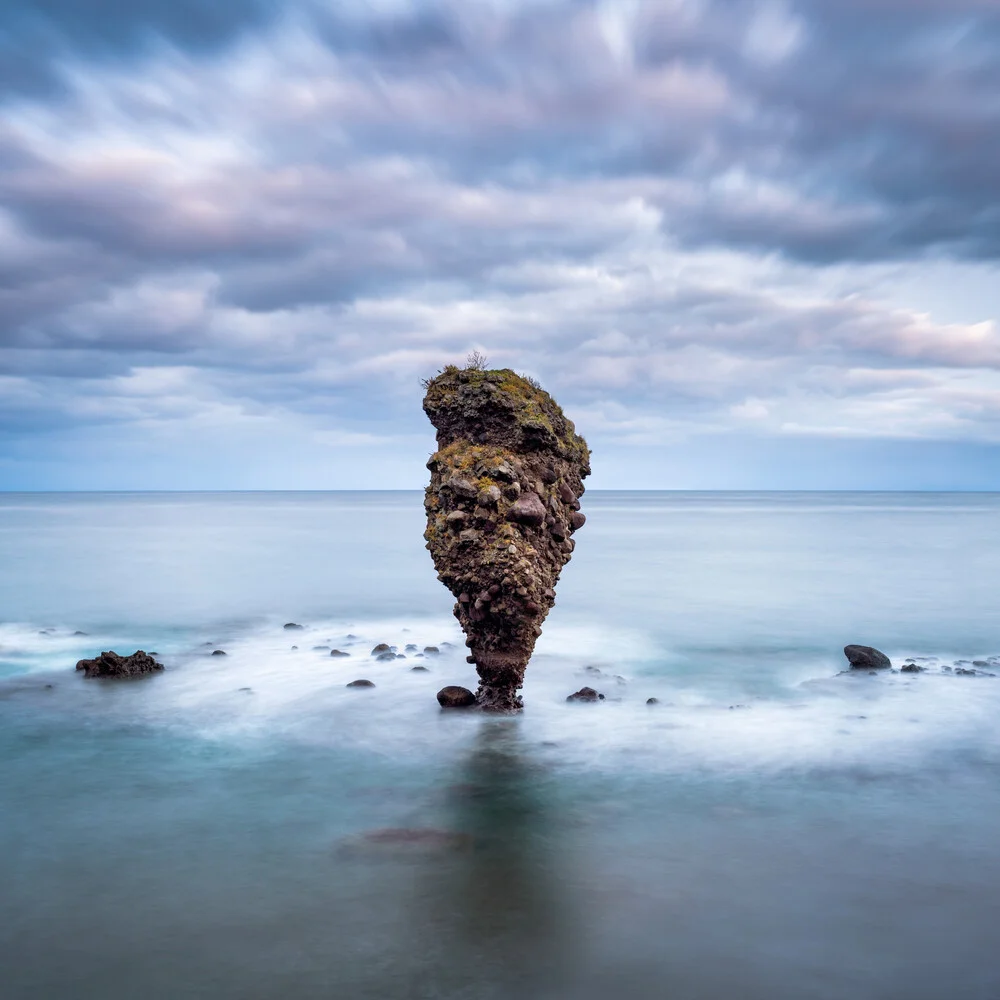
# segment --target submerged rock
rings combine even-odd
[[[211,654],[213,656],[226,656],[227,654],[225,650],[219,649],[214,649]]]
[[[451,365],[428,383],[423,408],[437,430],[438,451],[427,462],[432,478],[425,494],[427,528],[424,535],[440,579],[456,597],[454,612],[467,636],[466,643],[481,680],[476,700],[487,710],[512,711],[523,706],[519,693],[525,670],[545,618],[554,603],[556,582],[575,545],[569,536],[584,523],[578,512],[584,477],[590,474],[589,448],[552,398],[533,382],[507,369],[489,371],[473,365],[463,370]]]
[[[460,686],[450,685],[441,689],[437,694],[437,699],[442,708],[456,708],[471,707],[477,703],[477,696],[468,689]]]
[[[469,850],[473,845],[473,837],[468,833],[430,828],[386,828],[369,831],[346,839],[337,844],[339,852],[351,855],[373,853],[383,854],[444,853]]]
[[[117,678],[138,676],[164,670],[164,666],[143,650],[138,650],[134,653],[124,657],[113,651],[102,652],[99,656],[93,659],[82,659],[76,663],[76,669],[84,672],[85,677],[113,677]]]
[[[595,689],[585,686],[567,697],[566,702],[595,702],[606,699],[604,695],[597,692]]]
[[[844,653],[850,664],[852,670],[874,670],[891,668],[891,661],[886,655],[874,647],[858,645],[847,645],[844,649]]]
[[[332,649],[329,655],[332,657],[348,657],[351,655],[349,652],[343,651],[339,649]]]
[[[907,662],[900,668],[901,672],[910,673],[916,673],[923,672],[924,668],[915,662]]]
[[[374,688],[375,684],[371,681],[367,679],[358,679],[350,682],[345,686],[348,688]]]
[[[283,625],[284,630],[299,630],[303,629],[303,626],[294,622],[290,622]]]

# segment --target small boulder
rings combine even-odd
[[[373,682],[367,679],[358,679],[351,682],[346,685],[347,688],[354,688],[358,689],[363,688],[374,688],[375,686]]]
[[[228,654],[224,650],[218,649],[214,649],[211,654],[213,656],[225,656]]]
[[[411,668],[411,672],[430,672],[428,667],[422,665],[418,665]]]
[[[442,708],[457,708],[470,707],[476,704],[476,698],[473,692],[466,688],[459,686],[450,685],[441,689],[437,694],[437,699]]]
[[[900,668],[903,673],[917,673],[921,672],[925,669],[917,663],[907,662]]]
[[[600,700],[604,700],[605,696],[592,688],[585,686],[576,692],[566,697],[566,702],[596,702]]]
[[[649,697],[646,702],[647,705],[655,705],[659,704],[659,699],[655,697]]]
[[[394,661],[396,658],[396,654],[390,651],[386,651],[378,654],[375,658],[376,660],[381,662]]]
[[[294,622],[290,622],[283,625],[284,630],[299,630],[303,629],[303,626]]]
[[[847,645],[844,649],[844,653],[853,670],[874,670],[891,668],[891,661],[886,655],[874,647],[858,645]]]
[[[425,646],[423,652],[426,654],[438,654],[440,651],[437,646]]]
[[[546,515],[545,507],[537,494],[533,492],[525,492],[512,504],[508,512],[508,519],[530,526],[537,527],[544,523]]]
[[[330,657],[348,657],[351,655],[349,652],[343,651],[339,649],[333,649],[330,653]]]
[[[76,669],[84,671],[85,677],[133,677],[164,670],[164,666],[143,650],[138,650],[134,653],[123,657],[113,651],[102,652],[99,656],[93,659],[83,659],[77,662]]]
[[[386,643],[378,643],[371,651],[371,655],[377,655],[382,653],[391,652],[391,647]]]

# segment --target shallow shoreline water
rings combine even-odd
[[[8,997],[580,997],[997,998],[1000,981],[992,940],[1000,910],[1000,860],[997,855],[1000,678],[926,674],[841,675],[845,642],[872,642],[893,657],[938,656],[942,664],[1000,653],[994,609],[1000,541],[1000,495],[592,494],[583,497],[588,520],[526,679],[524,716],[506,719],[439,711],[433,693],[445,683],[474,684],[449,603],[422,548],[420,496],[416,494],[0,496],[3,620],[0,624],[0,959]],[[154,648],[168,668],[162,675],[122,683],[85,680],[71,669],[80,655]],[[376,642],[440,646],[443,654],[376,664],[367,653]],[[607,694],[601,705],[566,705],[565,696],[587,682]],[[357,692],[344,685],[363,675],[377,687]],[[351,658],[331,658],[322,644],[350,650]]]

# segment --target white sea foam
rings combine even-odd
[[[516,722],[518,738],[541,748],[553,760],[571,767],[617,770],[623,767],[674,773],[861,766],[881,772],[905,771],[973,751],[980,758],[997,758],[1000,746],[995,720],[1000,710],[1000,677],[963,677],[932,666],[922,674],[837,675],[828,662],[804,659],[788,668],[786,683],[765,697],[698,684],[698,663],[661,649],[648,634],[560,624],[547,631],[527,672],[524,713]],[[67,629],[0,626],[0,646],[27,672],[59,678],[59,694],[70,700],[85,693],[94,699],[86,709],[111,724],[129,722],[180,729],[210,740],[251,739],[312,743],[393,758],[446,755],[497,720],[474,713],[442,713],[434,695],[443,684],[476,685],[475,667],[466,663],[463,637],[453,620],[396,619],[312,621],[293,631],[274,620],[248,628],[217,629],[210,640],[197,633],[167,635],[174,646],[160,653],[168,671],[144,684],[95,684],[71,672],[75,659],[111,645],[115,636],[73,636]],[[568,704],[565,696],[586,684],[606,695],[599,704]],[[380,663],[370,652],[379,641],[394,645],[406,657]],[[349,689],[347,683],[360,677],[375,682],[374,690]],[[319,646],[340,649],[352,655],[340,659]],[[441,653],[417,655],[427,646],[437,646]]]

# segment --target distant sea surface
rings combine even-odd
[[[524,714],[510,719],[440,711],[434,695],[443,684],[476,685],[460,632],[424,547],[421,493],[0,494],[0,997],[111,1000],[366,998],[377,1000],[587,1000],[611,997],[711,1000],[999,1000],[1000,973],[1000,675],[1000,494],[587,492],[583,527],[526,677]],[[133,682],[86,681],[73,667],[81,656],[154,650],[167,670]],[[899,665],[919,656],[924,672],[843,675],[845,643],[874,644]],[[587,683],[606,695],[600,704],[567,704],[565,696]],[[369,652],[380,641],[396,646],[402,658],[376,663]],[[374,681],[373,690],[346,688],[357,677]]]

